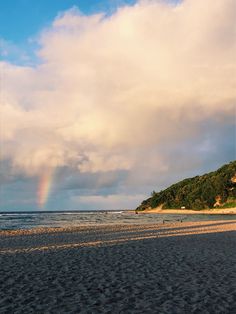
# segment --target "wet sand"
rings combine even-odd
[[[236,313],[235,273],[236,269],[236,220],[228,221],[214,221],[135,225],[96,226],[60,229],[56,228],[14,232],[0,232],[0,313],[184,313]]]

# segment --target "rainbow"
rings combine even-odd
[[[37,193],[37,199],[38,207],[42,209],[45,205],[48,199],[52,186],[54,173],[54,169],[51,168],[49,169],[44,170],[39,180],[38,188]]]

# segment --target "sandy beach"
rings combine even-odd
[[[141,211],[137,212],[140,214],[147,214],[145,213],[152,214],[186,214],[197,215],[201,214],[210,215],[236,215],[236,208],[224,208],[204,209],[200,210],[180,209],[163,209],[159,207],[158,208],[148,209]]]
[[[1,231],[0,236],[0,313],[141,313],[236,313],[235,273],[236,269],[236,219],[227,221],[181,222],[171,222],[163,224],[96,226],[73,228],[62,228],[40,229],[13,232],[9,231]]]

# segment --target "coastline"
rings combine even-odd
[[[236,215],[236,207],[232,208],[216,209],[191,210],[189,209],[163,209],[159,208],[147,209],[143,211],[138,211],[138,214],[173,214],[200,215],[204,214],[209,215]]]

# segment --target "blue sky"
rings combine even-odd
[[[88,15],[99,12],[104,12],[109,15],[119,7],[126,4],[132,5],[137,0],[101,0],[99,1],[93,0],[16,0],[9,0],[5,1],[0,1],[0,58],[22,66],[23,64],[30,65],[37,64],[37,58],[34,51],[38,48],[37,41],[37,37],[42,30],[49,26],[58,14],[74,7],[76,7],[84,14]],[[7,50],[7,53],[2,53],[1,50]]]
[[[25,41],[33,35],[37,34],[43,28],[49,25],[54,18],[61,12],[65,11],[75,6],[79,8],[83,14],[91,14],[97,12],[105,12],[109,14],[113,12],[117,7],[126,4],[134,4],[136,0],[61,0],[9,0],[5,1],[0,1],[0,34],[5,39],[13,42],[19,44]]]

